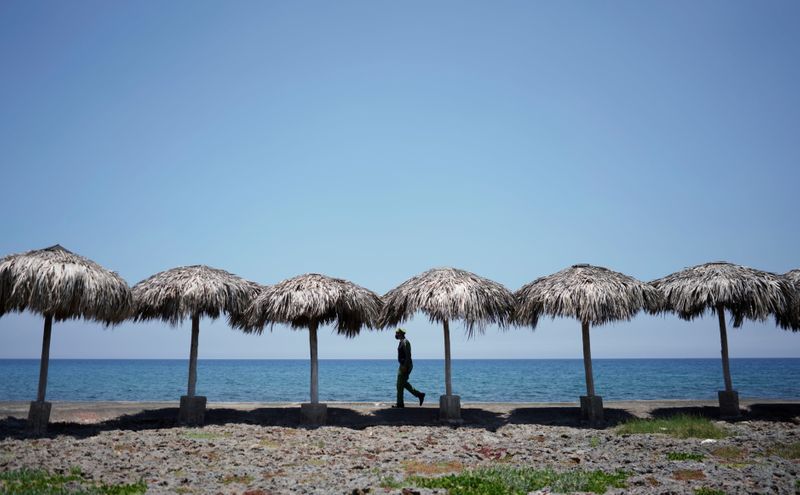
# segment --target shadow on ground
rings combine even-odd
[[[703,417],[716,420],[722,419],[733,421],[740,421],[753,420],[783,422],[796,422],[800,421],[800,404],[794,403],[756,403],[751,405],[746,409],[744,408],[740,409],[741,415],[739,418],[721,418],[717,407],[708,406],[698,407],[667,407],[654,409],[650,413],[653,418],[661,418],[673,416],[679,414],[684,414]]]
[[[518,408],[511,411],[508,417],[508,424],[533,424],[555,426],[560,426],[581,427],[588,428],[592,426],[580,419],[580,412],[578,407],[533,407],[531,408]],[[622,422],[635,417],[634,415],[623,409],[611,408],[604,408],[605,421],[601,424],[595,425],[594,428],[605,428],[615,426]]]
[[[439,422],[437,408],[378,409],[361,413],[351,408],[328,406],[328,425],[357,429],[362,429],[372,426],[420,426],[478,428],[494,431],[507,424],[530,424],[546,426],[566,426],[580,428],[611,428],[636,416],[622,408],[605,408],[605,423],[592,426],[581,420],[578,407],[521,407],[502,413],[475,407],[462,407],[463,424],[455,425]],[[55,422],[49,426],[47,437],[65,435],[77,438],[87,438],[104,431],[124,430],[137,431],[173,428],[179,426],[177,422],[178,411],[177,407],[164,407],[127,415],[96,423]],[[206,413],[206,425],[245,424],[310,429],[315,427],[304,425],[299,407],[263,407],[250,410],[242,410],[227,408],[209,408]],[[743,410],[741,420],[758,420],[800,423],[800,403],[765,403],[751,405],[749,410]],[[650,413],[652,417],[666,417],[678,414],[690,414],[719,420],[718,408],[706,406],[702,407],[669,407],[653,409]],[[0,439],[15,438],[34,438],[28,431],[25,418],[6,417],[0,420]]]
[[[564,407],[522,408],[514,409],[507,414],[474,407],[462,407],[462,423],[455,425],[439,421],[437,408],[378,409],[362,413],[350,408],[328,406],[328,425],[358,429],[374,426],[418,426],[478,428],[494,431],[507,424],[533,424],[590,427],[580,420],[577,408]],[[78,438],[90,437],[104,431],[124,430],[135,431],[162,429],[178,427],[178,407],[164,407],[139,412],[96,423],[58,422],[50,423],[46,437],[66,435]],[[211,408],[206,411],[205,425],[246,424],[310,429],[315,427],[304,424],[299,407],[263,407],[250,410],[242,410],[226,408]],[[7,417],[0,420],[0,439],[34,437],[28,432],[25,418]],[[620,409],[606,409],[607,421],[600,428],[615,425],[632,415]]]

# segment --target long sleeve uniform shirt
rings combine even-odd
[[[398,350],[398,361],[401,366],[412,366],[411,343],[406,339],[401,339],[399,343]]]

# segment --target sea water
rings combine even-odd
[[[55,359],[50,361],[47,394],[48,401],[174,401],[186,392],[188,360],[87,360]],[[548,359],[544,360],[456,360],[452,361],[453,391],[466,402],[572,402],[585,393],[584,368],[581,359]],[[724,388],[720,359],[595,359],[593,363],[596,393],[606,400],[716,399],[716,391]],[[198,360],[197,394],[207,396],[210,401],[275,402],[300,402],[308,400],[310,371],[309,360]],[[397,362],[390,360],[321,360],[319,364],[320,401],[327,401],[392,402],[395,396]],[[731,359],[731,370],[734,386],[742,398],[800,399],[800,358],[781,359]],[[0,360],[0,400],[31,400],[35,398],[40,362],[35,359]],[[434,403],[444,391],[444,360],[415,360],[410,382]],[[407,394],[407,403],[414,398]]]

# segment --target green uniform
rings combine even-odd
[[[404,406],[404,390],[407,390],[419,399],[423,394],[414,388],[408,381],[411,372],[413,368],[413,363],[411,353],[411,344],[406,338],[400,340],[398,348],[398,357],[399,367],[397,375],[397,406]]]

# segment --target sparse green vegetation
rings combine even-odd
[[[725,461],[731,463],[735,462],[740,461],[746,458],[746,452],[742,449],[738,447],[734,446],[723,446],[713,450],[711,453],[720,460]]]
[[[687,460],[696,461],[700,461],[704,459],[704,455],[699,453],[674,452],[670,452],[666,454],[668,460],[677,461],[689,461]]]
[[[274,449],[279,448],[280,444],[274,440],[264,438],[259,441],[259,444],[264,447],[270,449]]]
[[[768,455],[776,455],[783,458],[788,459],[800,459],[800,442],[796,442],[789,444],[779,444],[768,450]]]
[[[595,448],[599,446],[601,442],[599,437],[593,436],[590,440],[590,446],[593,448]]]
[[[695,490],[695,495],[727,495],[721,490],[713,489],[705,487],[702,487]]]
[[[395,489],[402,488],[403,484],[395,479],[393,476],[381,476],[379,483],[380,487],[388,489]]]
[[[249,475],[240,475],[232,474],[230,475],[226,475],[222,478],[221,482],[226,485],[235,483],[238,484],[243,484],[247,485],[253,482],[253,477]]]
[[[217,433],[204,431],[190,430],[185,431],[181,434],[184,438],[196,440],[217,440],[231,437],[230,433]]]
[[[649,419],[636,418],[628,421],[619,426],[616,430],[618,434],[665,434],[680,438],[709,438],[718,439],[728,436],[727,432],[706,418],[682,414],[667,418]]]
[[[579,491],[603,494],[609,487],[624,488],[628,474],[622,472],[608,473],[601,471],[583,471],[579,470],[560,472],[547,469],[498,467],[480,469],[439,477],[428,478],[416,476],[409,477],[408,482],[419,487],[447,489],[450,495],[511,495],[524,494],[549,486],[553,491],[566,493]]]
[[[142,494],[147,491],[147,485],[143,480],[133,484],[111,485],[100,483],[87,479],[79,469],[73,467],[68,474],[52,474],[42,470],[36,470],[22,469],[0,473],[0,492],[9,495],[132,495]]]

